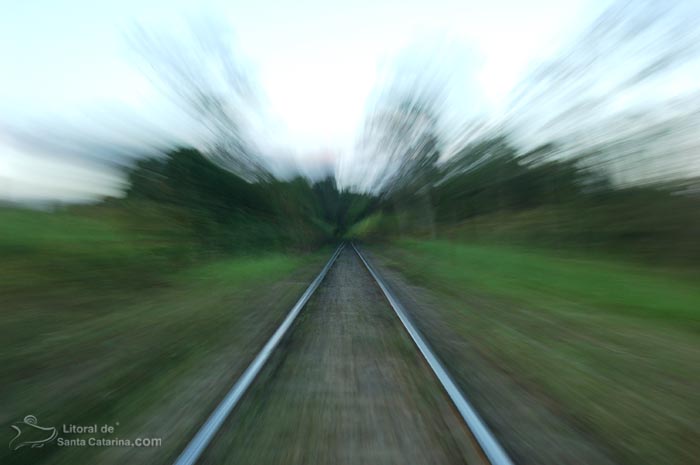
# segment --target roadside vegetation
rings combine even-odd
[[[697,344],[699,327],[697,313],[700,308],[700,292],[695,278],[687,275],[670,275],[648,266],[629,264],[616,260],[557,253],[540,249],[421,240],[403,240],[377,250],[390,266],[401,272],[410,282],[429,289],[439,302],[438,313],[458,338],[468,343],[528,390],[546,399],[551,408],[568,418],[610,450],[616,462],[628,464],[691,463],[700,452],[694,439],[697,435],[698,399],[700,349]]]
[[[90,461],[101,463],[123,463],[129,459],[119,453],[133,453],[144,463],[166,463],[181,449],[198,424],[206,417],[213,402],[221,397],[276,326],[327,257],[325,253],[303,255],[275,252],[256,256],[217,260],[161,276],[158,286],[132,290],[113,288],[92,289],[87,280],[82,291],[75,286],[70,290],[20,298],[3,302],[2,349],[0,356],[0,372],[4,381],[0,390],[3,400],[2,423],[11,424],[30,414],[36,415],[43,426],[110,424],[119,423],[116,438],[154,437],[162,439],[163,445],[155,449],[111,450],[109,457],[97,458],[104,450],[92,448],[60,448],[53,445],[41,449],[12,451],[4,447],[2,463],[72,463]],[[81,435],[61,435],[71,439]]]

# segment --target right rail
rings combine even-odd
[[[512,461],[505,451],[458,387],[442,364],[426,342],[421,334],[413,324],[404,308],[381,277],[376,272],[354,244],[352,243],[353,248],[382,291],[390,305],[402,323],[442,386],[486,456],[492,465],[513,465]]]

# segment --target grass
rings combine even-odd
[[[682,279],[641,266],[600,259],[590,259],[547,253],[540,249],[532,249],[497,246],[458,244],[438,241],[403,241],[399,243],[404,250],[413,252],[416,270],[428,269],[443,287],[466,286],[529,303],[555,305],[563,300],[574,301],[592,310],[633,317],[654,319],[664,324],[675,324],[694,331],[700,330],[700,286],[690,278]]]
[[[0,292],[6,296],[17,292],[23,296],[28,293],[48,291],[73,284],[83,287],[86,281],[94,287],[99,286],[108,287],[147,280],[152,281],[165,264],[161,251],[164,243],[129,229],[124,220],[116,215],[93,217],[64,211],[55,213],[35,211],[0,209],[0,253],[3,258],[0,268],[4,278],[0,284]]]
[[[303,281],[289,284],[274,305],[257,307],[255,293],[259,289],[270,293],[270,286],[307,264],[321,258],[269,255],[261,259],[225,260],[191,269],[173,276],[168,284],[152,293],[141,293],[138,298],[106,299],[98,307],[95,298],[82,302],[76,296],[73,307],[65,301],[59,311],[48,304],[19,309],[4,308],[1,332],[4,343],[0,356],[3,408],[2,422],[10,424],[32,411],[46,424],[85,424],[122,422],[121,436],[138,433],[139,420],[161,402],[176,385],[178,380],[222,351],[229,353],[231,367],[247,359],[260,343],[260,328],[270,327],[290,306],[303,289]],[[90,449],[62,450],[17,451],[12,459],[27,458],[26,462],[40,462],[54,453],[60,454],[59,462],[84,461]],[[216,396],[213,392],[200,401],[203,408]],[[178,437],[166,437],[172,448]]]
[[[56,213],[4,210],[0,211],[0,272],[4,276],[0,286],[0,366],[2,408],[0,422],[4,429],[32,413],[44,426],[108,424],[120,423],[117,437],[161,437],[164,445],[159,449],[67,448],[52,444],[40,449],[1,450],[1,463],[122,463],[126,462],[159,463],[170,462],[213,404],[249,360],[310,281],[328,255],[327,251],[306,255],[248,250],[246,255],[175,267],[159,252],[161,245],[127,228],[122,220],[114,216],[93,217],[66,212]]]
[[[390,264],[414,282],[434,290],[441,304],[440,314],[458,335],[471,343],[524,385],[544,395],[583,430],[588,431],[609,449],[618,462],[632,464],[691,464],[700,454],[697,442],[700,407],[697,394],[700,378],[697,368],[700,364],[700,288],[692,277],[682,273],[663,272],[639,265],[618,263],[611,259],[571,257],[535,249],[479,245],[441,241],[407,241],[398,241],[383,252]]]

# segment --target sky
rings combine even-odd
[[[331,2],[327,1],[111,0],[0,0],[0,59],[0,200],[55,199],[71,201],[118,192],[124,186],[118,172],[78,157],[63,158],[65,145],[56,141],[82,137],[122,141],[126,146],[168,133],[188,138],[188,122],[145,74],[127,38],[135,26],[176,35],[193,22],[215,20],[231,29],[237,49],[263,95],[265,149],[308,172],[342,157],[352,162],[353,148],[367,110],[368,100],[380,85],[383,72],[407,49],[418,49],[432,43],[449,54],[451,79],[458,91],[454,98],[463,101],[464,119],[483,112],[493,112],[505,105],[510,91],[533,65],[553,54],[586,27],[610,2],[603,0],[498,0],[368,1]],[[41,144],[25,143],[19,134],[41,138]]]

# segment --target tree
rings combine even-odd
[[[208,23],[200,27],[191,29],[192,36],[189,42],[162,34],[157,34],[138,28],[132,33],[131,42],[142,58],[152,79],[165,94],[199,124],[203,126],[208,135],[206,154],[216,163],[248,180],[269,179],[270,175],[247,131],[247,120],[255,111],[256,96],[249,76],[241,62],[234,54],[226,29],[214,23]]]

